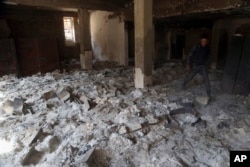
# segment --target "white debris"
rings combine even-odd
[[[8,100],[6,101],[5,102],[1,107],[1,109],[6,113],[4,114],[11,115],[14,113],[14,105],[13,101]]]
[[[7,141],[13,141],[13,150],[7,153],[0,154],[0,167],[19,166],[118,166],[124,167],[135,166],[143,167],[162,166],[176,167],[181,166],[229,166],[229,150],[250,149],[250,123],[249,111],[250,97],[226,95],[221,92],[219,77],[215,77],[211,82],[213,99],[209,104],[205,98],[197,98],[201,105],[193,105],[196,97],[204,93],[199,83],[195,83],[184,91],[180,91],[178,87],[182,80],[183,68],[180,63],[167,63],[161,68],[154,71],[154,80],[155,86],[145,89],[134,89],[133,69],[129,67],[122,67],[110,69],[86,71],[78,70],[62,74],[57,71],[43,75],[38,74],[30,77],[22,78],[17,78],[11,75],[0,78],[0,139]]]
[[[22,143],[26,146],[30,146],[34,141],[35,143],[35,138],[36,140],[38,136],[41,132],[41,129],[39,129],[29,128],[26,132],[24,138],[22,139]]]
[[[56,140],[55,137],[50,135],[51,136],[48,136],[40,143],[36,146],[35,147],[36,150],[40,152],[51,152],[53,147],[52,143],[53,144],[54,144],[53,141]]]
[[[203,105],[207,105],[209,102],[210,98],[206,96],[200,96],[196,98],[196,100],[199,104]]]

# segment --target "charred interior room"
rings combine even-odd
[[[40,166],[47,167],[67,166],[72,167],[228,167],[236,163],[249,163],[250,157],[250,0],[244,0],[115,0],[1,0],[0,5],[0,167]],[[245,156],[231,161],[235,151],[246,152]]]

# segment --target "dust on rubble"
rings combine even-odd
[[[153,72],[154,86],[146,89],[134,89],[133,68],[125,67],[88,71],[82,71],[78,70],[62,74],[57,71],[43,75],[38,74],[30,77],[19,79],[11,75],[0,78],[0,145],[0,167],[27,166],[51,166],[128,167],[132,166],[145,167],[177,167],[190,166],[205,167],[209,166],[218,167],[229,167],[229,150],[233,149],[240,150],[250,150],[250,97],[228,95],[221,92],[220,83],[220,75],[215,71],[210,72],[212,91],[212,97],[208,105],[202,105],[196,102],[198,97],[204,94],[204,88],[202,84],[202,80],[198,77],[191,83],[186,90],[180,90],[180,83],[183,77],[183,66],[178,63],[168,63]]]

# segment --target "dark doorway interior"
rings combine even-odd
[[[128,36],[128,48],[129,64],[130,66],[134,66],[135,64],[135,42],[134,44],[135,34],[134,23],[132,22],[126,22],[126,28]]]
[[[185,36],[183,35],[177,35],[176,40],[176,52],[175,50],[176,55],[174,55],[174,59],[182,59],[183,57],[183,50],[185,47]]]
[[[219,41],[218,56],[218,61],[217,65],[218,63],[217,67],[221,69],[224,69],[226,61],[227,54],[228,44],[228,34],[226,30],[222,30],[220,34],[221,34],[220,37]]]

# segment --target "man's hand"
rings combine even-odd
[[[190,65],[187,65],[186,68],[186,72],[189,73],[191,72],[191,68]]]

